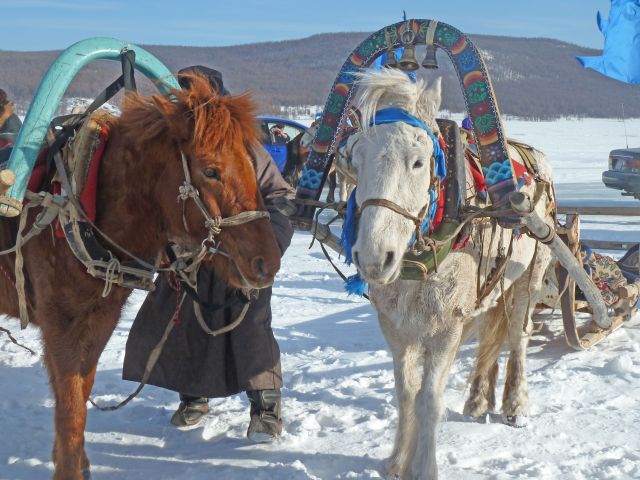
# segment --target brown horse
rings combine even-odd
[[[181,154],[188,160],[191,182],[197,189],[205,210],[212,216],[229,217],[245,211],[264,211],[251,155],[259,143],[253,104],[248,96],[219,97],[203,79],[194,77],[189,91],[172,91],[172,97],[131,95],[125,101],[122,116],[110,121],[109,140],[102,159],[98,189],[96,225],[104,232],[134,255],[153,263],[170,241],[185,249],[197,249],[208,234],[202,211],[190,200],[182,206],[175,200],[185,179]],[[98,360],[119,319],[122,308],[131,290],[115,286],[106,298],[100,297],[105,283],[90,277],[66,244],[46,232],[27,243],[23,249],[30,319],[42,330],[44,357],[56,402],[55,411],[54,480],[79,480],[88,475],[89,463],[84,450],[84,431],[87,415],[86,403],[92,388]],[[280,254],[268,220],[264,217],[249,223],[223,228],[216,240],[231,259],[218,255],[206,259],[235,286],[260,288],[270,285],[279,267]],[[17,289],[8,277],[14,266],[15,256],[0,257],[0,265],[6,275],[0,275],[0,312],[18,317]],[[9,220],[2,220],[0,231],[6,238]]]

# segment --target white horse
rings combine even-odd
[[[435,445],[436,427],[443,411],[442,399],[450,368],[459,346],[464,326],[474,320],[479,321],[480,355],[465,413],[476,416],[494,408],[494,391],[497,372],[496,360],[505,339],[510,350],[502,410],[509,424],[522,425],[528,414],[528,398],[525,374],[525,356],[531,325],[530,314],[538,299],[541,280],[550,259],[549,249],[531,238],[497,226],[489,220],[474,222],[469,241],[463,249],[452,251],[425,282],[399,279],[403,257],[414,232],[414,223],[396,210],[373,202],[361,209],[356,241],[352,249],[354,262],[363,279],[369,282],[369,293],[393,357],[399,421],[394,448],[387,467],[389,479],[437,479]],[[414,84],[402,71],[386,69],[380,72],[362,74],[359,80],[362,93],[359,105],[363,114],[365,129],[350,138],[345,153],[350,156],[352,173],[357,179],[356,201],[359,206],[372,199],[386,199],[415,216],[424,211],[431,179],[431,158],[434,151],[433,141],[425,130],[403,122],[366,127],[379,109],[390,107],[400,108],[423,121],[432,131],[437,132],[436,116],[441,102],[441,83],[439,78],[429,89],[421,80]],[[485,298],[479,300],[478,292],[497,263],[499,254],[507,258],[505,274]],[[550,168],[542,153],[533,151],[543,176],[550,178]],[[546,198],[545,193],[535,208],[544,219]],[[467,203],[475,203],[475,193],[471,192]]]

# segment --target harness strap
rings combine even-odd
[[[23,237],[23,232],[25,228],[28,215],[28,210],[34,206],[30,204],[27,204],[22,211],[20,219],[15,248],[16,248],[15,269],[16,288],[17,292],[21,329],[25,329],[28,325],[29,321],[28,306],[25,289],[24,258],[22,253]]]
[[[169,321],[161,338],[151,351],[147,360],[143,377],[136,390],[132,393],[124,400],[116,405],[102,406],[98,405],[92,398],[89,398],[89,402],[96,408],[101,411],[114,411],[126,405],[139,394],[147,383],[152,372],[159,359],[170,333],[176,324],[173,317]],[[180,309],[185,298],[185,294],[183,294],[178,302],[177,309]]]
[[[102,91],[85,110],[84,113],[64,115],[54,118],[51,123],[51,127],[54,131],[56,127],[63,129],[55,134],[55,138],[50,146],[45,159],[46,171],[45,178],[50,179],[51,168],[53,164],[53,158],[67,141],[74,135],[76,130],[83,121],[92,113],[108,101],[114,96],[123,88],[129,91],[136,91],[136,87],[134,74],[135,60],[135,51],[131,50],[127,50],[122,53],[121,58],[122,68],[123,74],[119,77]]]
[[[200,304],[194,301],[193,305],[196,318],[200,326],[205,333],[212,336],[217,336],[228,332],[234,329],[243,321],[250,306],[250,302],[248,301],[246,302],[237,318],[231,323],[225,326],[215,330],[211,330],[207,325],[202,315]]]
[[[390,209],[399,214],[412,221],[414,224],[419,225],[421,224],[422,220],[419,216],[415,216],[399,205],[391,201],[384,199],[367,199],[361,205],[359,211],[360,214],[366,207],[371,206],[381,206]],[[421,214],[426,210],[426,206],[421,209]]]
[[[506,256],[499,253],[496,259],[496,263],[488,275],[483,285],[479,290],[475,306],[478,308],[483,300],[492,292],[498,283],[503,281],[506,268],[511,257],[513,249],[514,239],[513,230],[510,229],[511,235],[508,249]],[[493,243],[491,240],[489,247],[490,249]],[[494,220],[493,225],[497,224]],[[499,233],[502,235],[503,231]]]
[[[155,266],[139,258],[121,246],[95,225],[95,223],[89,219],[79,201],[73,192],[69,179],[66,172],[66,169],[60,156],[55,156],[54,159],[56,167],[62,186],[67,193],[69,202],[75,209],[75,213],[79,215],[83,220],[85,222],[101,235],[101,236],[122,253],[135,260],[145,270],[155,270]],[[61,223],[68,223],[68,219],[61,216]]]
[[[412,250],[420,252],[426,248],[428,243],[424,238],[422,232],[422,225],[429,203],[425,204],[421,209],[417,216],[415,216],[399,205],[387,199],[374,198],[365,200],[359,208],[358,215],[368,206],[378,206],[387,208],[399,214],[413,222],[415,226],[415,230],[416,240],[414,244],[411,248]]]

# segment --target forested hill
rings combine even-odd
[[[623,105],[627,116],[640,117],[640,86],[631,86],[606,78],[595,72],[583,69],[575,59],[575,55],[598,55],[597,51],[556,40],[472,35],[474,41],[484,53],[502,113],[532,118],[550,118],[564,116],[619,117]],[[346,56],[369,34],[360,32],[315,35],[304,39],[220,47],[145,46],[175,71],[187,65],[202,64],[215,67],[224,73],[225,83],[233,93],[251,89],[259,100],[261,113],[276,112],[279,106],[314,105],[324,104],[329,89]],[[22,52],[0,51],[0,87],[8,91],[21,108],[27,106],[46,68],[59,52]],[[74,81],[68,96],[93,97],[120,73],[116,62],[104,61],[89,65]],[[442,68],[434,74],[421,70],[419,75],[441,75],[445,76],[443,109],[462,112],[464,104],[452,66],[445,53],[441,51],[437,54]],[[418,49],[418,61],[422,60],[424,49]]]

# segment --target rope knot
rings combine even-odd
[[[222,226],[223,220],[221,216],[217,216],[210,218],[205,221],[205,227],[209,229],[212,233],[214,237],[215,236],[221,233]]]
[[[111,257],[106,266],[105,273],[105,285],[102,294],[103,299],[108,296],[112,289],[113,284],[119,283],[121,266],[118,259],[114,257]]]
[[[179,186],[179,194],[177,198],[178,201],[185,201],[189,198],[195,198],[199,196],[198,192],[192,184],[185,182],[183,185]]]

